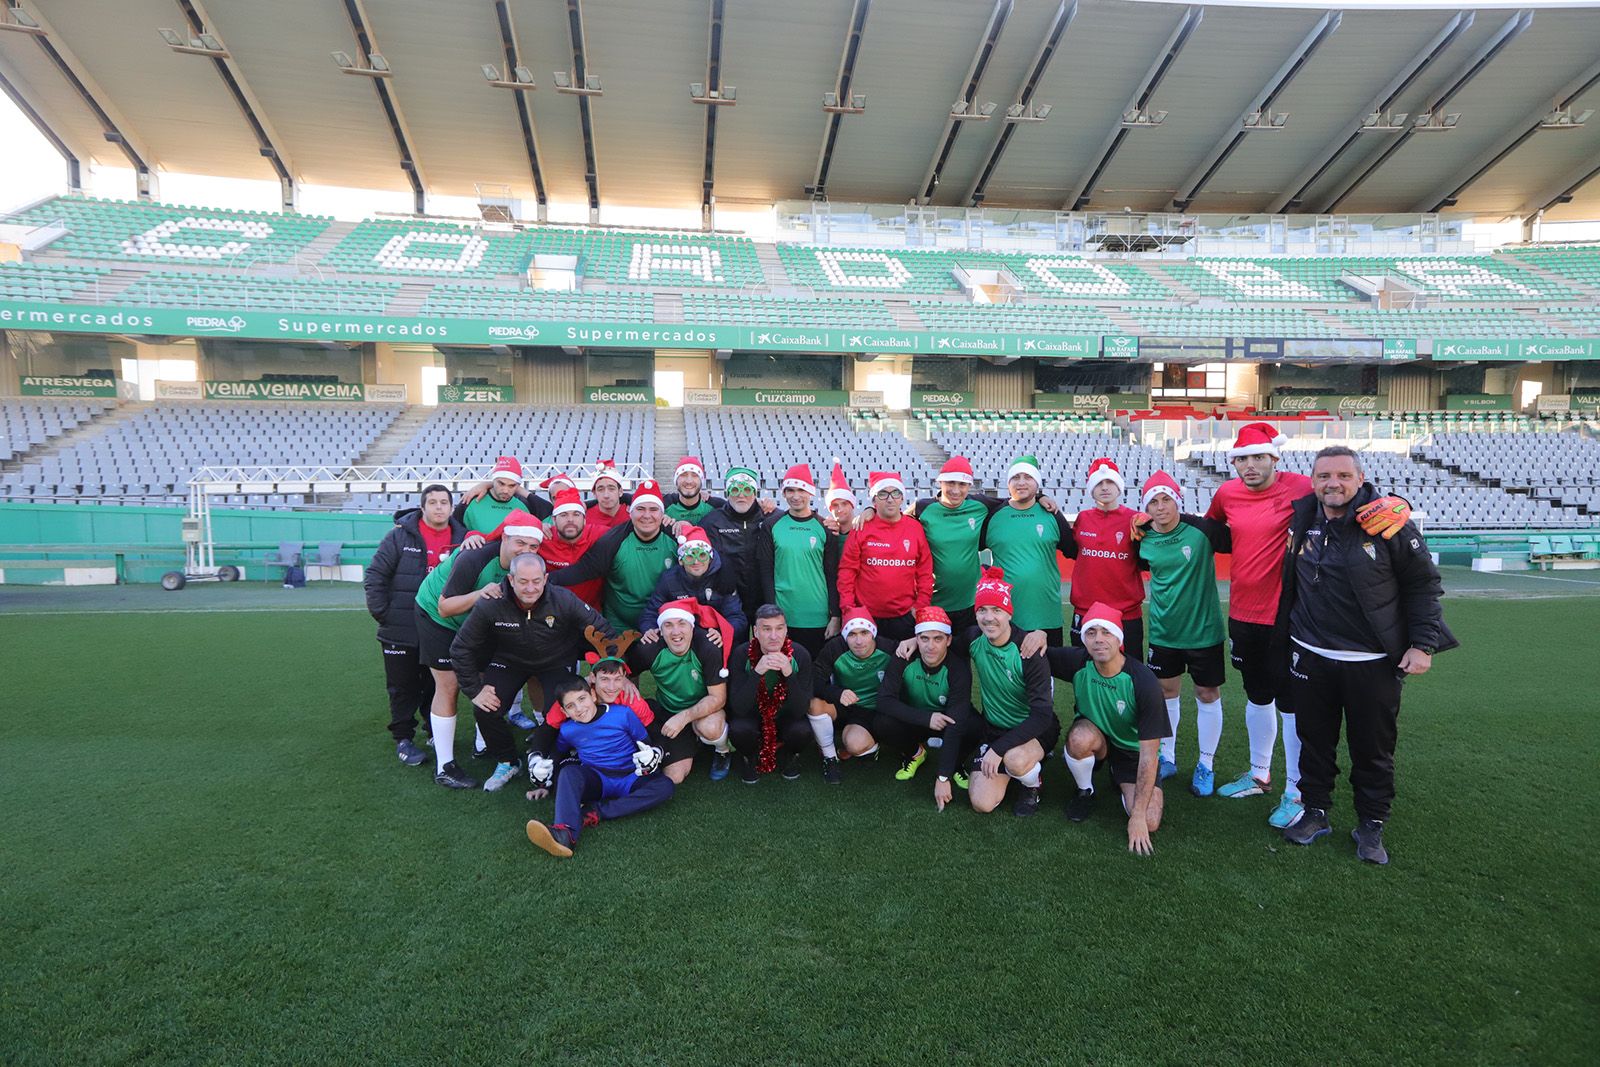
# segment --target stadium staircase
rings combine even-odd
[[[1200,293],[1175,276],[1162,269],[1161,264],[1156,262],[1143,262],[1138,265],[1147,273],[1153,276],[1171,289],[1182,301],[1193,302],[1199,301],[1202,297]]]
[[[884,304],[889,313],[893,316],[896,327],[902,330],[913,331],[927,329],[926,325],[906,300],[884,300]]]
[[[303,268],[308,265],[320,263],[326,254],[334,248],[361,223],[355,222],[340,222],[336,221],[329,224],[326,229],[304,247],[295,258],[295,263]]]
[[[1600,287],[1582,279],[1554,272],[1528,260],[1517,258],[1516,262],[1519,267],[1555,285],[1569,287],[1588,297],[1600,299]],[[1552,316],[1552,321],[1556,321]]]
[[[1336,337],[1346,336],[1351,337],[1367,336],[1360,329],[1353,327],[1332,314],[1326,309],[1313,306],[1306,306],[1301,309],[1310,317],[1327,325],[1330,335]]]
[[[385,309],[385,314],[392,316],[417,317],[429,293],[434,287],[434,282],[430,280],[423,282],[408,282],[402,285],[399,291]]]
[[[1136,334],[1144,332],[1133,318],[1129,316],[1122,307],[1110,305],[1102,305],[1098,309],[1125,334]]]
[[[436,409],[420,404],[413,404],[408,406],[368,448],[357,460],[357,466],[380,466],[396,462],[401,452],[414,438]]]
[[[925,460],[932,470],[937,471],[941,470],[946,462],[951,458],[951,454],[943,449],[939,444],[931,439],[919,439],[906,435],[909,442],[913,449]]]
[[[654,296],[654,323],[681,323],[685,321],[683,294],[675,292],[656,292]]]
[[[771,243],[758,243],[754,245],[756,258],[764,275],[768,290],[775,294],[780,290],[791,290],[795,288],[795,284],[790,278],[778,253],[776,245]]]
[[[655,415],[655,430],[653,468],[656,479],[663,487],[663,491],[671,491],[674,485],[674,473],[678,460],[690,452],[687,439],[684,411],[682,407],[657,407]],[[707,471],[708,477],[720,482],[721,471]]]
[[[55,456],[79,443],[97,436],[106,428],[130,421],[151,405],[145,402],[121,402],[117,408],[91,419],[35,448],[19,454],[10,461],[0,462],[0,474],[9,473],[20,469],[24,463],[37,463],[43,459]]]

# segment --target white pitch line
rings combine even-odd
[[[364,609],[352,607],[333,607],[310,606],[289,608],[188,608],[156,609],[144,608],[79,610],[75,609],[30,611],[26,610],[6,611],[0,618],[27,616],[31,617],[81,615],[96,616],[100,615],[191,614],[210,614],[310,612],[318,613],[337,612],[356,612]]]
[[[1563,578],[1550,575],[1532,574],[1518,574],[1513,577],[1520,579],[1531,579],[1555,581],[1590,586],[1600,586],[1600,581],[1591,581],[1579,579]],[[1505,575],[1511,578],[1512,575]]]

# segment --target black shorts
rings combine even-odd
[[[1138,659],[1144,659],[1144,620],[1141,616],[1123,619],[1121,623],[1124,632],[1123,649],[1126,654]],[[1084,648],[1081,637],[1081,614],[1075,611],[1072,617],[1072,625],[1070,630],[1071,647]]]
[[[884,618],[875,618],[874,622],[878,629],[879,636],[894,641],[901,641],[915,636],[915,618],[913,613],[908,612],[904,615]]]
[[[1113,783],[1119,786],[1136,784],[1140,757],[1139,751],[1125,749],[1112,743],[1107,738],[1107,748],[1108,754],[1105,761],[1109,766]]]
[[[960,609],[948,610],[947,613],[951,621],[953,635],[959,635],[966,632],[976,625],[975,606],[969,606]]]
[[[1232,666],[1241,676],[1248,701],[1258,705],[1270,704],[1287,690],[1287,652],[1275,637],[1275,628],[1269,624],[1250,623],[1230,618],[1227,622]]]
[[[416,610],[416,622],[419,658],[423,666],[445,672],[452,671],[450,648],[458,632],[441,625],[421,610]]]
[[[826,639],[824,635],[827,627],[803,628],[790,625],[788,629],[788,637],[803,648],[815,659]]]
[[[840,707],[836,705],[838,714],[835,720],[835,731],[842,731],[844,727],[852,725],[860,727],[871,733],[873,722],[877,714],[873,710],[858,703],[847,707]]]
[[[1149,647],[1146,663],[1160,680],[1180,677],[1187,672],[1197,687],[1211,688],[1220,687],[1225,681],[1225,664],[1224,643],[1218,643],[1208,647],[1196,649],[1175,649],[1153,644]]]
[[[1042,733],[1032,738],[1025,739],[1022,743],[1031,740],[1039,741],[1047,758],[1058,745],[1061,730],[1059,719],[1053,715],[1049,724]],[[983,745],[990,745],[1002,736],[1011,731],[1007,728],[1001,728],[985,720],[982,738]]]
[[[661,707],[655,700],[647,700],[654,717],[647,731],[651,743],[661,748],[663,752],[662,767],[686,760],[693,760],[705,746],[695,731],[693,723],[686,724],[675,738],[666,738],[661,731],[664,724],[674,714]]]

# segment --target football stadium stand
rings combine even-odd
[[[1570,248],[1539,248],[1521,249],[1501,254],[1498,258],[1530,265],[1546,273],[1595,289],[1600,289],[1600,247],[1574,247]]]
[[[686,294],[683,299],[684,321],[697,324],[746,324],[786,327],[814,327],[872,329],[894,329],[897,325],[894,315],[879,301],[860,299],[801,300],[759,296],[736,296],[701,294]]]
[[[1359,290],[1341,281],[1346,276],[1374,279],[1391,276],[1410,288],[1442,301],[1550,300],[1571,298],[1573,289],[1542,277],[1513,260],[1495,256],[1461,257],[1298,257],[1278,259],[1219,259],[1196,257],[1186,261],[1161,263],[1161,270],[1201,295],[1237,301],[1283,301],[1322,302],[1367,299]]]
[[[14,263],[0,263],[0,300],[27,301],[57,303],[91,298],[96,283],[110,272],[102,268]]]
[[[1600,509],[1600,440],[1571,432],[1549,433],[1515,432],[1490,435],[1465,432],[1436,433],[1429,443],[1416,446],[1413,454],[1449,469],[1498,485],[1523,490],[1558,507],[1583,507],[1592,512]]]
[[[57,197],[11,217],[8,221],[39,226],[60,225],[66,233],[49,247],[55,252],[80,258],[142,262],[216,263],[238,265],[289,262],[330,225],[331,218],[274,213],[249,212],[148,202],[105,200],[76,197]]]
[[[437,285],[430,290],[424,300],[419,314],[424,317],[457,318],[537,318],[557,321],[614,320],[626,322],[648,322],[654,320],[654,299],[650,293],[592,293],[556,292],[488,286]]]
[[[1237,336],[1306,338],[1339,337],[1338,329],[1329,322],[1301,309],[1279,308],[1197,307],[1185,308],[1141,306],[1127,308],[1126,312],[1139,326],[1142,333],[1157,336],[1192,337]]]
[[[333,281],[304,277],[214,274],[156,271],[133,280],[118,296],[119,301],[151,307],[184,307],[332,312],[382,315],[401,289],[401,283],[354,280]]]
[[[116,406],[112,399],[64,402],[55,400],[20,398],[0,399],[0,462],[8,462],[86,423]]]
[[[521,457],[526,464],[585,465],[612,458],[622,467],[639,462],[648,465],[653,459],[654,408],[589,405],[569,407],[476,407],[443,405],[434,411],[392,461],[401,465],[476,464],[492,465],[498,455],[509,454]]]
[[[1068,254],[1009,254],[986,251],[959,252],[926,250],[849,248],[778,244],[778,255],[793,283],[820,291],[891,291],[912,294],[942,294],[961,290],[955,272],[959,268],[978,271],[1009,270],[1029,293],[1055,297],[1125,299],[1167,299],[1173,295],[1165,284],[1131,263],[1098,261]]]
[[[1337,309],[1331,314],[1352,331],[1364,336],[1383,337],[1428,337],[1433,336],[1487,338],[1559,337],[1567,333],[1538,316],[1511,309],[1488,309],[1449,308],[1417,310],[1369,310]]]
[[[488,278],[519,273],[527,262],[529,241],[525,235],[480,231],[450,223],[416,221],[366,220],[356,226],[326,254],[320,265],[328,269],[347,273]]]
[[[185,503],[194,469],[207,465],[342,466],[352,464],[400,414],[403,406],[371,404],[167,404],[147,406],[125,421],[94,430],[55,453],[24,459],[19,468],[0,476],[0,497],[32,499],[132,498],[145,502]],[[285,503],[281,498],[258,501],[264,503]]]
[[[1101,309],[1092,306],[1044,304],[985,305],[922,300],[912,302],[912,307],[924,324],[937,329],[979,332],[1005,331],[1010,332],[1044,332],[1074,334],[1115,334],[1121,330]]]
[[[685,407],[684,411],[688,448],[706,463],[709,484],[721,488],[723,475],[730,466],[745,465],[761,474],[763,488],[776,493],[784,471],[795,463],[809,462],[820,491],[825,491],[834,456],[839,458],[857,496],[858,506],[866,504],[867,472],[875,470],[898,470],[909,493],[930,490],[937,469],[899,432],[856,429],[845,412],[772,408],[746,409]]]

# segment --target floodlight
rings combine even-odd
[[[158,33],[169,46],[177,47],[185,45],[187,41],[173,30],[169,28],[159,28]]]
[[[480,68],[486,80],[492,84],[501,80],[501,71],[496,67],[489,64],[483,64]]]
[[[535,79],[530,67],[518,65],[513,70],[514,80],[520,84],[524,84],[532,87],[535,83]]]
[[[9,18],[0,17],[0,30],[19,32],[42,37],[48,34],[31,15],[19,8],[6,5],[0,5],[0,16],[9,16]]]
[[[390,72],[390,67],[386,60],[381,54],[375,52],[369,54],[369,61],[370,69],[376,72]]]
[[[346,53],[342,51],[334,51],[331,54],[334,61],[341,69],[348,70],[354,69],[355,65],[351,57]]]

